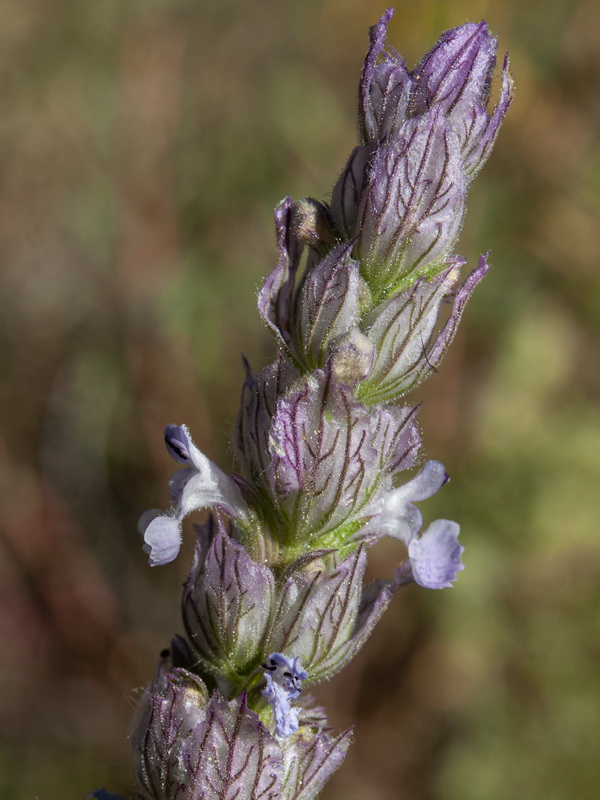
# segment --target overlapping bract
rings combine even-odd
[[[486,23],[468,23],[446,32],[411,73],[397,52],[385,47],[386,29],[393,12],[387,11],[371,31],[371,45],[363,70],[360,87],[359,124],[362,140],[341,175],[332,193],[332,215],[342,239],[356,239],[361,271],[377,298],[382,299],[411,284],[418,275],[432,276],[442,271],[460,230],[469,183],[487,159],[512,98],[512,84],[505,57],[500,97],[491,114],[488,109],[498,41],[489,34]]]
[[[288,526],[288,538],[308,540],[321,546],[340,546],[340,528],[353,532],[364,527],[373,512],[373,505],[379,493],[388,489],[395,474],[413,465],[420,442],[412,407],[368,410],[358,402],[347,387],[335,383],[330,373],[317,370],[279,399],[271,425],[269,439],[271,458],[269,473],[269,490]]]
[[[184,588],[182,604],[185,629],[193,652],[193,661],[201,664],[204,670],[220,680],[224,690],[247,683],[245,678],[261,665],[268,653],[294,653],[308,672],[307,681],[310,685],[326,680],[345,665],[365,642],[392,597],[392,582],[381,584],[376,594],[366,599],[363,582],[366,565],[366,551],[363,545],[342,560],[335,551],[311,551],[296,559],[280,574],[248,557],[245,550],[221,528],[211,521],[199,532],[194,565]]]
[[[323,727],[323,721],[307,710],[301,708],[300,719],[303,726],[303,736],[299,738],[281,738],[267,729],[256,712],[250,708],[245,693],[229,701],[216,690],[210,697],[201,679],[186,670],[171,667],[165,657],[159,665],[156,675],[139,703],[137,719],[131,736],[136,778],[136,800],[279,800],[312,800],[331,772],[342,762],[350,741],[350,730],[336,737]]]

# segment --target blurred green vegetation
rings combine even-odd
[[[150,676],[156,655],[178,627],[178,593],[191,553],[166,568],[149,571],[134,527],[140,510],[166,502],[165,480],[171,470],[160,436],[165,423],[187,421],[199,445],[226,470],[233,464],[227,441],[239,398],[242,349],[256,367],[266,364],[274,348],[255,311],[255,291],[276,260],[271,209],[283,195],[326,197],[354,142],[356,86],[369,30],[385,6],[372,0],[144,0],[29,0],[23,3],[0,1],[0,351],[2,427],[0,434],[0,644],[0,797],[12,800],[79,798],[99,785],[126,793],[130,780],[127,732],[136,694]],[[517,95],[490,161],[474,185],[459,251],[472,261],[491,246],[493,269],[475,295],[452,350],[437,375],[418,393],[427,455],[443,460],[453,480],[428,506],[427,514],[460,520],[467,567],[453,590],[429,594],[413,586],[399,595],[375,635],[350,668],[319,691],[336,727],[357,722],[355,745],[323,796],[348,800],[595,799],[600,785],[600,535],[600,367],[599,179],[600,175],[600,7],[596,1],[425,0],[397,5],[389,40],[414,64],[445,28],[485,17],[511,55]],[[399,552],[383,543],[373,553],[373,574],[386,574]]]

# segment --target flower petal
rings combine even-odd
[[[249,521],[249,508],[235,482],[206,457],[194,444],[185,425],[169,425],[164,432],[167,448],[174,459],[187,465],[172,476],[169,486],[175,506],[170,513],[163,515],[155,511],[145,512],[140,518],[138,527],[145,540],[144,551],[149,554],[151,566],[166,564],[177,556],[181,541],[181,522],[188,513],[206,508],[220,508],[230,517],[243,523]]]
[[[299,709],[291,706],[289,697],[285,690],[275,682],[269,673],[264,673],[267,683],[266,688],[262,691],[262,695],[266,698],[273,711],[276,732],[279,737],[285,738],[297,731],[299,726],[298,717]]]
[[[175,559],[178,554],[181,543],[181,528],[178,520],[162,514],[155,515],[149,523],[144,526],[145,519],[151,512],[144,512],[137,526],[143,534],[144,540],[143,550],[149,557],[149,562],[151,566],[163,565]]]
[[[186,425],[171,425],[166,426],[164,433],[165,443],[168,451],[172,458],[180,463],[190,466],[193,464],[192,457],[192,448],[195,449],[188,429]]]
[[[458,542],[460,527],[457,523],[449,520],[440,519],[433,522],[425,532],[419,537],[415,537],[408,545],[408,552],[415,581],[425,588],[438,589],[450,587],[456,578],[458,572],[465,568],[461,561],[461,555],[464,549]]]
[[[276,652],[270,655],[262,666],[267,670],[262,674],[266,681],[266,686],[262,693],[272,707],[274,715],[277,735],[283,738],[288,736],[297,731],[299,726],[298,715],[300,709],[291,707],[291,702],[299,697],[301,690],[301,682],[308,678],[308,673],[301,668],[299,657],[288,658]]]
[[[422,514],[413,503],[426,499],[436,493],[446,481],[447,477],[444,466],[440,462],[431,460],[426,463],[420,473],[404,485],[392,490],[384,500],[380,517],[372,522],[371,526],[377,535],[387,534],[402,541],[408,545],[418,533],[422,526]]]

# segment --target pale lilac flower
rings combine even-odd
[[[415,503],[429,498],[449,479],[441,462],[428,461],[419,474],[407,483],[389,493],[383,504],[381,515],[371,524],[378,535],[386,534],[403,542],[407,548],[411,570],[410,577],[425,588],[439,589],[449,587],[463,567],[460,558],[464,548],[457,541],[460,529],[457,523],[446,520],[436,520],[419,536],[423,523],[422,515]],[[399,577],[404,578],[409,574],[401,568]]]
[[[207,508],[221,509],[227,516],[249,524],[248,507],[235,483],[202,453],[194,444],[186,426],[169,425],[165,430],[165,441],[169,454],[178,462],[187,465],[171,477],[169,484],[173,508],[169,513],[163,514],[157,510],[146,511],[140,518],[138,528],[144,539],[144,550],[149,556],[149,561],[152,566],[168,563],[176,557],[180,549],[182,521],[189,513]]]

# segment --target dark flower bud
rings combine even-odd
[[[410,74],[406,68],[404,59],[392,48],[385,49],[386,28],[394,13],[392,9],[388,9],[370,30],[371,43],[362,71],[359,92],[359,129],[362,142],[382,141],[395,135],[407,116],[412,83]]]

